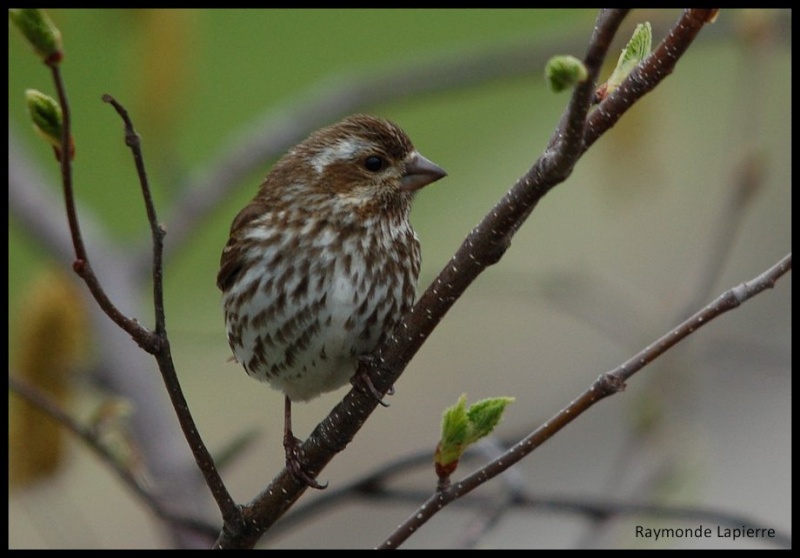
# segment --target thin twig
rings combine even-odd
[[[130,418],[131,433],[141,451],[141,457],[154,482],[161,487],[170,487],[153,495],[175,510],[182,510],[187,515],[206,509],[207,501],[205,483],[185,442],[185,437],[174,417],[174,410],[162,399],[163,380],[153,375],[151,356],[131,341],[130,334],[118,327],[109,327],[109,319],[87,288],[85,305],[91,314],[95,355],[97,363],[96,379],[111,391],[129,399],[136,410]],[[40,177],[37,168],[25,162],[18,141],[9,143],[9,197],[12,215],[26,225],[26,230],[58,261],[70,262],[75,257],[69,227],[64,215],[64,202],[51,194],[47,180]],[[131,271],[130,251],[116,242],[89,207],[77,200],[82,234],[91,250],[95,270],[103,279],[103,289],[119,308],[135,308],[140,302],[141,278]],[[199,541],[192,533],[178,529],[169,529],[176,543],[182,546],[208,546],[205,540]]]
[[[142,349],[151,354],[155,354],[159,349],[171,364],[168,343],[162,341],[158,335],[139,324],[137,320],[125,316],[111,300],[92,269],[82,235],[77,214],[72,175],[72,163],[70,155],[71,121],[68,98],[59,65],[55,63],[48,63],[57,89],[62,112],[61,165],[62,183],[69,226],[76,257],[72,268],[84,281],[95,300],[104,313],[132,338]],[[230,497],[224,498],[227,493],[213,466],[212,460],[212,467],[200,468],[207,480],[216,474],[218,482],[209,485],[213,493],[217,498],[224,517],[234,523],[239,520],[238,509]],[[192,445],[191,449],[196,459],[204,449],[207,456],[206,462],[211,460],[210,455],[205,448]],[[181,425],[188,440],[192,440],[192,434],[188,434],[183,421]],[[182,407],[188,414],[188,407],[184,400]],[[178,408],[179,418],[186,414]],[[196,429],[192,428],[188,431],[193,433],[197,438]],[[172,376],[177,380],[173,367]]]
[[[728,512],[721,509],[663,505],[622,500],[613,501],[607,498],[595,499],[585,497],[577,498],[523,494],[515,499],[508,501],[509,508],[523,509],[529,512],[558,515],[568,513],[596,520],[608,520],[632,516],[666,518],[686,522],[700,522],[735,529],[743,526],[764,532],[773,531],[770,536],[763,537],[763,541],[781,547],[791,548],[792,538],[790,534],[750,517]],[[358,494],[375,504],[382,504],[395,507],[399,502],[418,502],[430,495],[414,490],[406,490],[394,488],[384,488],[381,492],[373,494]],[[449,504],[468,510],[481,510],[495,505],[497,499],[490,496],[472,494],[467,498],[462,498]]]
[[[444,490],[438,490],[386,539],[378,548],[396,548],[421,526],[452,501],[462,497],[517,463],[599,401],[624,389],[626,380],[698,329],[724,313],[735,308],[767,288],[772,288],[777,280],[791,269],[791,253],[758,276],[727,291],[710,304],[613,370],[602,375],[586,390],[562,410],[495,460]]]
[[[157,331],[153,332],[139,325],[137,321],[124,316],[111,301],[91,268],[81,232],[75,204],[69,141],[71,134],[69,104],[59,64],[49,63],[58,94],[63,116],[61,163],[62,179],[67,215],[76,256],[73,268],[86,283],[98,304],[108,316],[124,330],[146,351],[155,356],[186,439],[227,524],[237,525],[241,520],[239,509],[228,492],[214,464],[213,459],[199,434],[180,386],[171,356],[164,320],[162,272],[163,230],[158,224],[137,135],[125,109],[110,97],[103,99],[113,104],[126,124],[126,144],[132,149],[138,172],[153,236],[154,266],[153,274],[155,294]]]
[[[730,513],[720,509],[640,503],[624,500],[613,501],[605,498],[550,496],[539,494],[530,494],[522,487],[516,487],[511,498],[504,500],[509,509],[521,509],[531,512],[558,514],[568,513],[593,519],[611,519],[626,516],[644,516],[690,520],[737,529],[743,525],[756,529],[768,529],[772,528],[752,518]],[[431,450],[428,448],[380,466],[354,482],[321,494],[313,500],[296,507],[269,531],[269,536],[274,538],[295,528],[303,521],[308,522],[327,513],[335,506],[348,502],[363,500],[375,505],[395,507],[400,503],[417,503],[429,497],[430,492],[424,493],[418,490],[389,487],[392,480],[422,467],[431,468]],[[485,510],[497,505],[498,497],[472,493],[469,497],[456,500],[452,504],[468,510]],[[791,547],[791,535],[775,529],[775,537],[768,540],[778,546]],[[477,457],[477,451],[468,450],[464,457],[468,459]],[[506,449],[510,443],[500,443]]]
[[[98,304],[113,321],[128,333],[143,349],[152,354],[157,348],[158,343],[157,338],[150,330],[140,325],[137,320],[125,316],[108,297],[92,269],[82,236],[76,209],[72,172],[72,161],[70,155],[71,120],[68,98],[58,63],[48,63],[57,90],[63,118],[60,165],[67,215],[76,258],[73,264],[74,271],[84,280]]]
[[[156,212],[142,154],[140,137],[135,130],[127,110],[109,94],[104,94],[102,98],[104,102],[111,103],[125,123],[125,143],[131,148],[142,192],[152,238],[152,270],[156,336],[160,339],[164,337],[166,329],[163,296],[163,251],[165,231],[164,227],[158,223]]]
[[[686,9],[669,33],[645,60],[634,69],[617,89],[612,92],[592,113],[588,120],[583,150],[587,150],[604,133],[616,124],[629,108],[658,85],[673,72],[678,61],[690,46],[699,33],[712,19],[717,10],[701,9]]]
[[[164,229],[158,223],[141,151],[140,140],[126,109],[110,95],[104,94],[103,100],[112,105],[124,121],[125,127],[125,143],[131,148],[138,174],[153,238],[153,280],[155,313],[157,326],[154,336],[158,341],[153,343],[153,354],[156,359],[168,393],[182,429],[197,464],[221,512],[225,524],[237,524],[241,522],[241,514],[220,475],[212,457],[199,433],[180,384],[171,355],[170,346],[166,330],[163,300],[163,267],[162,262]]]

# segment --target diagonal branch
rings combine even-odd
[[[624,390],[626,380],[681,341],[716,318],[740,305],[766,289],[774,287],[775,282],[791,270],[792,258],[790,253],[758,276],[725,292],[712,302],[613,370],[602,375],[588,388],[568,405],[537,429],[490,463],[444,490],[438,490],[384,541],[379,548],[395,549],[420,527],[448,504],[470,492],[500,474],[532,452],[599,401]]]
[[[411,310],[401,321],[394,334],[372,359],[360,363],[369,372],[375,386],[381,393],[386,393],[395,382],[424,341],[454,303],[482,271],[499,260],[509,245],[512,237],[542,197],[553,187],[567,178],[581,154],[585,123],[600,67],[613,37],[628,11],[622,10],[607,10],[599,14],[584,62],[590,78],[578,85],[547,149],[527,172],[469,235],[448,265]],[[354,388],[345,397],[318,426],[304,444],[302,450],[307,459],[307,470],[315,476],[350,441],[379,403],[375,398]],[[228,530],[221,534],[216,547],[250,547],[297,500],[307,487],[299,484],[285,468],[262,493],[243,509],[245,530],[240,532]]]

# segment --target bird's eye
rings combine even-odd
[[[364,165],[366,169],[372,172],[376,172],[380,170],[384,167],[384,161],[381,157],[372,155],[366,158]]]

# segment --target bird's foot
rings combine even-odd
[[[286,466],[296,481],[303,484],[307,485],[308,487],[321,490],[327,488],[328,483],[320,484],[306,469],[301,458],[302,453],[300,440],[292,435],[284,437],[284,445],[286,461]]]
[[[374,397],[380,405],[386,407],[390,405],[383,400],[384,396],[375,386],[368,374],[365,368],[360,365],[350,381],[353,386],[360,391]],[[375,360],[372,355],[363,355],[358,359],[371,366]],[[394,395],[394,388],[392,385],[386,393],[388,395]]]

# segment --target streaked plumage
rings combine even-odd
[[[346,384],[354,374],[359,356],[370,352],[391,333],[400,317],[413,304],[420,265],[420,246],[409,220],[410,204],[415,190],[446,175],[441,169],[417,153],[407,135],[392,122],[358,114],[316,132],[289,152],[274,165],[255,197],[234,219],[221,261],[216,283],[223,292],[223,303],[230,347],[248,374],[284,392],[287,397],[286,421],[290,420],[289,400],[304,401]],[[287,444],[287,463],[293,457]],[[286,435],[292,437],[289,422]]]

